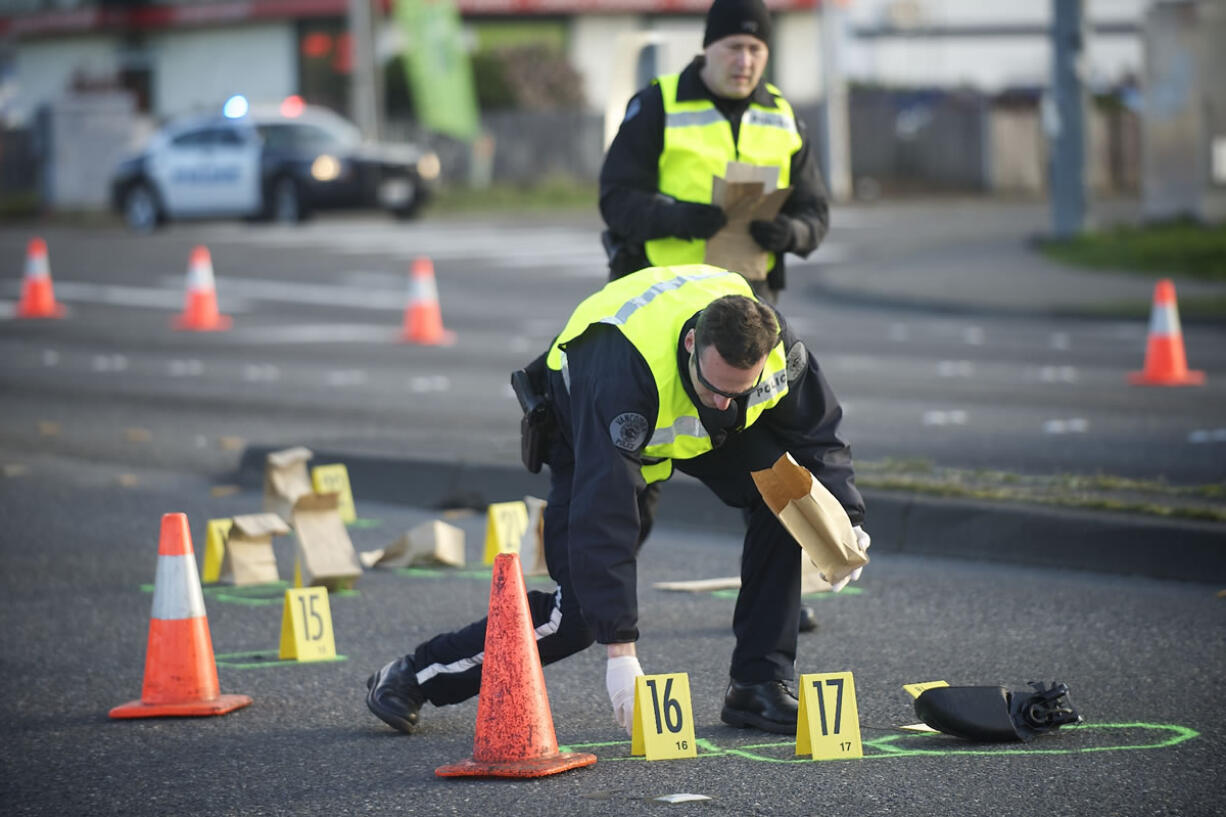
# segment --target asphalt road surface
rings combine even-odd
[[[112,466],[49,457],[31,459],[29,473],[6,479],[0,509],[5,537],[0,574],[0,723],[0,803],[12,815],[621,814],[1207,815],[1220,813],[1223,790],[1220,769],[1226,723],[1218,692],[1226,666],[1222,599],[1207,585],[886,554],[874,559],[853,591],[813,598],[821,629],[801,637],[798,673],[853,672],[865,758],[822,762],[796,757],[789,738],[724,727],[718,715],[731,647],[731,597],[655,591],[653,581],[727,576],[737,572],[738,532],[673,528],[656,531],[644,552],[640,577],[641,660],[647,673],[688,673],[698,758],[649,762],[630,756],[628,740],[613,721],[604,689],[602,653],[595,648],[545,670],[556,737],[563,747],[597,754],[596,766],[534,781],[443,780],[434,769],[472,754],[477,702],[424,710],[421,728],[411,737],[392,731],[368,713],[363,702],[366,675],[426,637],[485,614],[490,582],[480,567],[484,521],[480,514],[451,519],[467,533],[468,571],[371,570],[347,593],[329,598],[338,661],[304,664],[277,661],[284,585],[246,589],[207,587],[205,600],[223,693],[250,694],[253,705],[219,718],[110,721],[108,710],[140,696],[160,515],[183,510],[191,521],[199,559],[206,519],[259,510],[258,492],[211,496],[212,481],[198,475],[134,468],[121,485]],[[949,736],[913,736],[896,728],[917,721],[902,684],[935,680],[1023,689],[1030,680],[1063,681],[1085,723],[1023,744],[973,744]],[[362,525],[350,531],[359,551],[384,545],[431,513],[357,499]],[[278,537],[274,545],[281,578],[292,576],[292,537]],[[710,800],[668,806],[655,798],[678,793],[702,794]]]
[[[854,592],[813,599],[822,628],[802,639],[797,671],[854,673],[865,759],[821,763],[796,757],[787,738],[727,729],[717,718],[730,655],[732,600],[725,595],[664,593],[652,582],[736,574],[737,530],[663,526],[646,546],[640,578],[644,668],[689,674],[699,758],[651,762],[633,758],[608,709],[601,654],[592,650],[545,671],[558,741],[599,756],[595,767],[533,782],[439,780],[433,769],[471,754],[476,703],[424,711],[420,733],[401,737],[370,716],[362,702],[368,673],[428,636],[485,614],[489,580],[479,567],[484,519],[462,516],[472,572],[367,571],[354,592],[330,597],[339,661],[304,665],[276,662],[284,587],[205,591],[223,691],[251,694],[254,705],[221,718],[116,722],[106,712],[140,695],[160,516],[188,512],[200,557],[206,520],[260,510],[258,493],[221,491],[246,445],[304,445],[417,459],[512,464],[518,460],[518,414],[506,375],[542,350],[570,308],[604,278],[595,225],[586,219],[390,222],[360,218],[321,220],[298,230],[231,224],[185,225],[139,240],[113,228],[46,229],[57,296],[71,312],[61,321],[11,321],[29,228],[0,229],[0,438],[0,803],[5,814],[629,814],[666,811],[750,814],[1219,814],[1224,716],[1216,689],[1226,669],[1226,606],[1214,585],[880,553]],[[825,303],[806,285],[801,264],[783,309],[819,357],[846,406],[845,433],[860,460],[925,459],[941,465],[1162,477],[1176,484],[1223,480],[1223,380],[1197,390],[1137,390],[1124,377],[1139,366],[1147,332],[1144,323],[996,314],[972,315]],[[1022,745],[987,745],[897,731],[916,719],[901,684],[937,680],[1023,689],[1030,680],[1065,681],[1086,724]],[[458,337],[448,348],[400,344],[409,266],[420,255],[434,260],[445,323]],[[235,319],[230,332],[175,333],[168,322],[182,308],[187,257],[199,243],[211,249],[222,310]],[[366,501],[356,497],[364,523],[350,530],[359,551],[382,546],[438,511]],[[873,210],[823,249],[828,263],[889,236]],[[1184,334],[1202,369],[1226,370],[1222,328],[1189,324]],[[292,537],[280,537],[275,548],[281,578],[292,576]],[[669,806],[654,798],[688,791],[712,799]]]
[[[5,391],[0,443],[12,452],[53,451],[137,462],[218,464],[219,439],[235,437],[272,444],[310,444],[426,458],[515,463],[518,419],[506,376],[544,349],[573,305],[603,281],[604,269],[591,219],[426,221],[402,225],[375,219],[321,220],[301,228],[224,224],[186,225],[138,240],[117,229],[47,229],[56,294],[72,311],[68,320],[44,322],[0,320],[0,385]],[[783,306],[787,317],[817,355],[846,408],[843,432],[860,460],[924,460],[938,465],[1005,469],[1027,473],[1108,473],[1190,484],[1224,479],[1226,380],[1215,378],[1199,389],[1140,389],[1126,384],[1126,374],[1142,364],[1147,328],[1144,322],[998,315],[951,315],[893,308],[852,307],[822,301],[811,283],[820,266],[796,264]],[[450,348],[422,347],[398,343],[407,300],[407,270],[418,256],[433,259],[444,322],[458,337]],[[183,306],[187,258],[199,243],[211,250],[222,311],[234,317],[234,328],[222,334],[175,333],[168,322]],[[814,261],[834,264],[921,231],[887,210],[850,211]],[[0,230],[0,297],[17,297],[28,228]],[[1226,369],[1226,344],[1221,326],[1189,325],[1184,336],[1199,368]],[[133,449],[128,428],[148,431],[154,444]]]

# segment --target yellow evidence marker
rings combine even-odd
[[[800,677],[800,696],[795,755],[811,755],[814,760],[862,758],[863,752],[853,678],[851,671],[819,674],[805,674]]]
[[[285,595],[279,652],[279,659],[303,662],[336,659],[336,654],[327,588],[318,586],[286,590]]]
[[[946,687],[950,685],[945,681],[932,681],[930,682],[913,683],[903,685],[903,689],[914,699],[928,689],[935,688]]]
[[[206,532],[206,544],[203,562],[202,583],[214,583],[220,581],[220,572],[224,557],[226,539],[232,526],[232,519],[225,518],[208,520]]]
[[[644,755],[647,761],[693,757],[697,757],[688,674],[683,673],[639,676],[636,680],[632,730],[631,755]]]
[[[943,681],[937,681],[914,683],[903,685],[903,689],[914,699],[918,698],[923,692],[929,689],[949,686],[948,682]],[[925,723],[917,723],[900,726],[899,729],[910,732],[939,734],[939,731],[930,726]]]
[[[521,541],[528,528],[529,521],[526,504],[521,500],[498,503],[490,503],[488,510],[483,564],[492,566],[494,557],[500,553],[518,553]]]
[[[341,464],[314,466],[311,471],[312,486],[315,493],[338,493],[337,509],[342,520],[347,525],[357,522],[357,515],[346,466]]]

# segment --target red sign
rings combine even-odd
[[[165,5],[131,9],[99,8],[44,12],[0,17],[0,36],[32,37],[100,30],[177,28],[262,19],[293,19],[311,17],[343,17],[347,16],[348,0],[229,0],[222,2],[204,2],[191,5]],[[555,15],[617,13],[705,13],[711,0],[456,0],[460,13],[465,16],[535,14]],[[765,0],[772,12],[816,9],[822,0]],[[394,0],[375,0],[387,11]]]

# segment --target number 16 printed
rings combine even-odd
[[[631,755],[643,755],[649,760],[696,757],[697,751],[695,740],[688,677],[684,672],[664,675],[644,675],[636,679]]]

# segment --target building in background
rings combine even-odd
[[[834,37],[840,46],[839,64],[849,88],[850,170],[861,195],[935,189],[1043,194],[1047,157],[1041,104],[1051,70],[1050,30],[1053,0],[845,0],[836,4],[838,25],[822,31],[823,0],[767,0],[776,20],[769,78],[779,83],[810,127],[821,132],[825,122],[822,43]],[[1,0],[0,5],[0,125],[30,127],[38,110],[66,95],[120,88],[132,96],[135,111],[157,121],[189,111],[219,107],[231,94],[242,93],[254,102],[278,100],[292,94],[350,115],[355,51],[348,30],[348,0]],[[607,135],[606,110],[616,119],[629,94],[654,72],[677,70],[699,50],[707,0],[456,0],[472,52],[484,127],[493,146],[492,177],[520,182],[562,172],[594,180]],[[1140,175],[1139,77],[1145,77],[1143,35],[1146,13],[1157,0],[1085,0],[1084,81],[1101,102],[1090,124],[1091,186],[1101,192],[1135,189]],[[387,136],[419,135],[401,57],[406,42],[389,11],[392,0],[373,0],[378,17],[373,58],[379,65]],[[452,179],[472,177],[463,167],[476,153],[440,142],[437,146]],[[619,44],[637,39],[649,45],[620,51]]]
[[[234,92],[271,101],[295,93],[346,113],[347,81],[353,57],[346,19],[348,0],[6,0],[0,7],[0,110],[10,123],[27,119],[38,106],[81,83],[112,81],[138,94],[138,109],[162,117],[220,104]],[[970,88],[991,92],[1020,86],[1043,87],[1049,70],[1048,32],[1052,0],[987,3],[977,0],[852,0],[843,5],[846,75],[856,83],[893,87]],[[698,53],[707,0],[456,0],[476,49],[517,42],[543,42],[564,52],[581,78],[587,109],[602,112],[613,82],[612,44],[625,33],[650,30],[693,43],[686,51]],[[771,65],[773,76],[797,103],[818,102],[822,92],[818,0],[769,0],[776,22]],[[1089,83],[1106,88],[1142,71],[1140,27],[1149,0],[1085,0],[1089,39],[1086,66]],[[401,41],[388,12],[391,0],[373,0],[382,16],[375,52],[384,65],[397,58]]]

